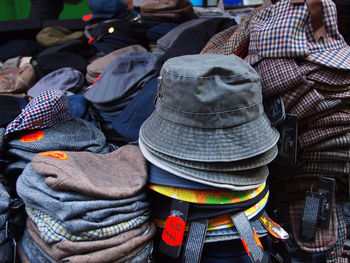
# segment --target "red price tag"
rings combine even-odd
[[[164,229],[162,234],[162,238],[168,245],[173,246],[178,246],[182,244],[184,233],[185,227],[185,223],[181,218],[173,216],[169,216],[166,221]]]

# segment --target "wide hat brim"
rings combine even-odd
[[[215,187],[228,189],[236,191],[240,191],[253,189],[258,188],[261,184],[265,183],[269,173],[267,166],[262,166],[258,168],[253,169],[234,172],[228,172],[208,171],[188,168],[180,165],[175,164],[159,158],[148,151],[144,145],[141,138],[139,138],[139,146],[142,153],[145,158],[150,162],[164,170],[165,170],[177,176],[200,183],[210,185]]]
[[[190,168],[202,170],[217,171],[236,171],[252,169],[268,164],[274,160],[278,153],[278,149],[277,145],[273,146],[272,148],[265,152],[256,156],[246,159],[237,161],[229,162],[206,162],[190,161],[176,158],[159,152],[155,150],[149,146],[143,141],[145,148],[151,153],[159,157],[160,158],[173,163]]]
[[[264,153],[273,147],[277,142],[279,138],[279,134],[277,130],[271,126],[269,121],[264,112],[259,118],[241,125],[222,129],[207,129],[197,128],[181,125],[160,117],[155,110],[150,117],[145,120],[140,129],[140,135],[146,144],[155,150],[164,154],[177,158],[191,161],[214,162],[226,162],[242,160]]]

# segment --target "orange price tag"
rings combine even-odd
[[[64,160],[69,158],[68,155],[63,152],[55,151],[57,152],[48,152],[40,153],[39,155],[43,156],[50,157],[61,160]]]
[[[166,221],[164,229],[162,234],[162,238],[168,245],[173,246],[178,246],[182,244],[185,228],[185,223],[181,218],[174,216],[169,216]]]
[[[35,132],[30,134],[28,134],[20,138],[20,141],[24,143],[28,143],[35,142],[40,140],[44,137],[44,133],[40,131]]]

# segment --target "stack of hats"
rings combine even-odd
[[[152,238],[155,233],[155,226],[149,220],[149,205],[144,188],[147,182],[147,175],[146,162],[137,146],[128,145],[106,154],[99,154],[87,152],[59,151],[43,152],[34,156],[17,181],[17,193],[24,201],[28,218],[24,235],[20,243],[20,256],[23,262],[41,262],[43,258],[48,262],[135,262],[147,262],[152,250]]]
[[[183,22],[192,18],[194,14],[193,9],[192,3],[187,0],[168,0],[162,1],[150,0],[146,0],[140,6],[141,10],[141,14],[143,18],[157,20],[173,22]]]
[[[168,172],[167,177],[174,177],[170,182],[184,180],[176,184],[180,189],[169,187],[165,180],[154,181],[150,188],[158,192],[155,203],[154,213],[161,218],[167,218],[166,209],[160,206],[173,200],[179,199],[191,204],[188,213],[188,220],[209,219],[226,214],[226,220],[234,214],[243,213],[251,219],[257,219],[268,198],[266,182],[269,173],[267,166],[277,155],[277,142],[280,134],[272,127],[263,110],[260,77],[250,65],[235,55],[226,56],[222,55],[210,54],[181,56],[167,60],[161,69],[155,111],[142,125],[140,130],[139,145],[144,156],[152,164]],[[238,234],[231,229],[226,234],[216,233],[221,241]],[[244,199],[234,199],[237,195]]]
[[[157,64],[157,58],[152,52],[138,51],[134,51],[116,57],[103,71],[98,79],[88,89],[84,94],[84,96],[91,104],[91,111],[93,118],[97,120],[102,130],[106,135],[108,142],[109,142],[119,145],[123,145],[120,141],[121,136],[116,133],[112,126],[112,119],[120,114],[120,113],[148,82],[157,76],[159,72],[159,67]]]

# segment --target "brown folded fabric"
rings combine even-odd
[[[188,5],[181,8],[172,10],[158,11],[149,12],[145,11],[141,11],[141,15],[145,17],[154,17],[167,18],[171,18],[175,19],[179,18],[183,16],[191,13],[193,9],[192,5]]]
[[[147,184],[147,170],[146,161],[138,147],[131,145],[126,145],[111,153],[103,154],[99,154],[88,152],[53,152],[39,153],[32,158],[32,166],[35,171],[40,174],[46,176],[45,181],[47,185],[53,189],[60,191],[74,191],[98,198],[111,199],[116,199],[127,198],[133,196],[141,190]]]
[[[83,255],[79,255],[67,257],[62,259],[61,262],[78,263],[82,262],[87,263],[106,263],[114,261],[126,256],[133,252],[134,249],[146,244],[152,239],[156,232],[156,226],[153,224],[151,224],[148,232],[145,233],[127,241],[121,245],[89,253]]]
[[[25,254],[22,249],[21,242],[19,242],[19,244],[17,246],[17,251],[18,259],[19,257],[21,263],[31,263]]]
[[[41,45],[45,47],[49,47],[57,45],[61,45],[71,41],[74,40],[82,40],[84,39],[84,35],[83,31],[77,31],[73,32],[67,28],[59,26],[50,26],[42,29],[36,36],[36,41]]]
[[[187,0],[146,0],[141,4],[140,9],[141,7],[141,12],[150,12],[165,11],[179,9],[186,6],[192,6],[191,2]]]
[[[27,230],[30,235],[35,242],[49,255],[53,258],[57,260],[68,257],[76,255],[80,255],[93,252],[100,251],[114,247],[117,247],[134,238],[141,235],[149,228],[150,224],[151,223],[147,222],[135,229],[130,230],[118,235],[111,238],[93,241],[82,241],[76,242],[68,240],[63,240],[52,244],[48,244],[41,238],[40,233],[35,224],[32,220],[28,217],[26,224]]]
[[[0,94],[17,94],[26,93],[28,89],[32,87],[36,82],[36,76],[34,70],[34,69],[31,64],[27,63],[28,64],[24,64],[21,68],[20,67],[17,73],[13,74],[13,73],[2,75],[0,77]]]

